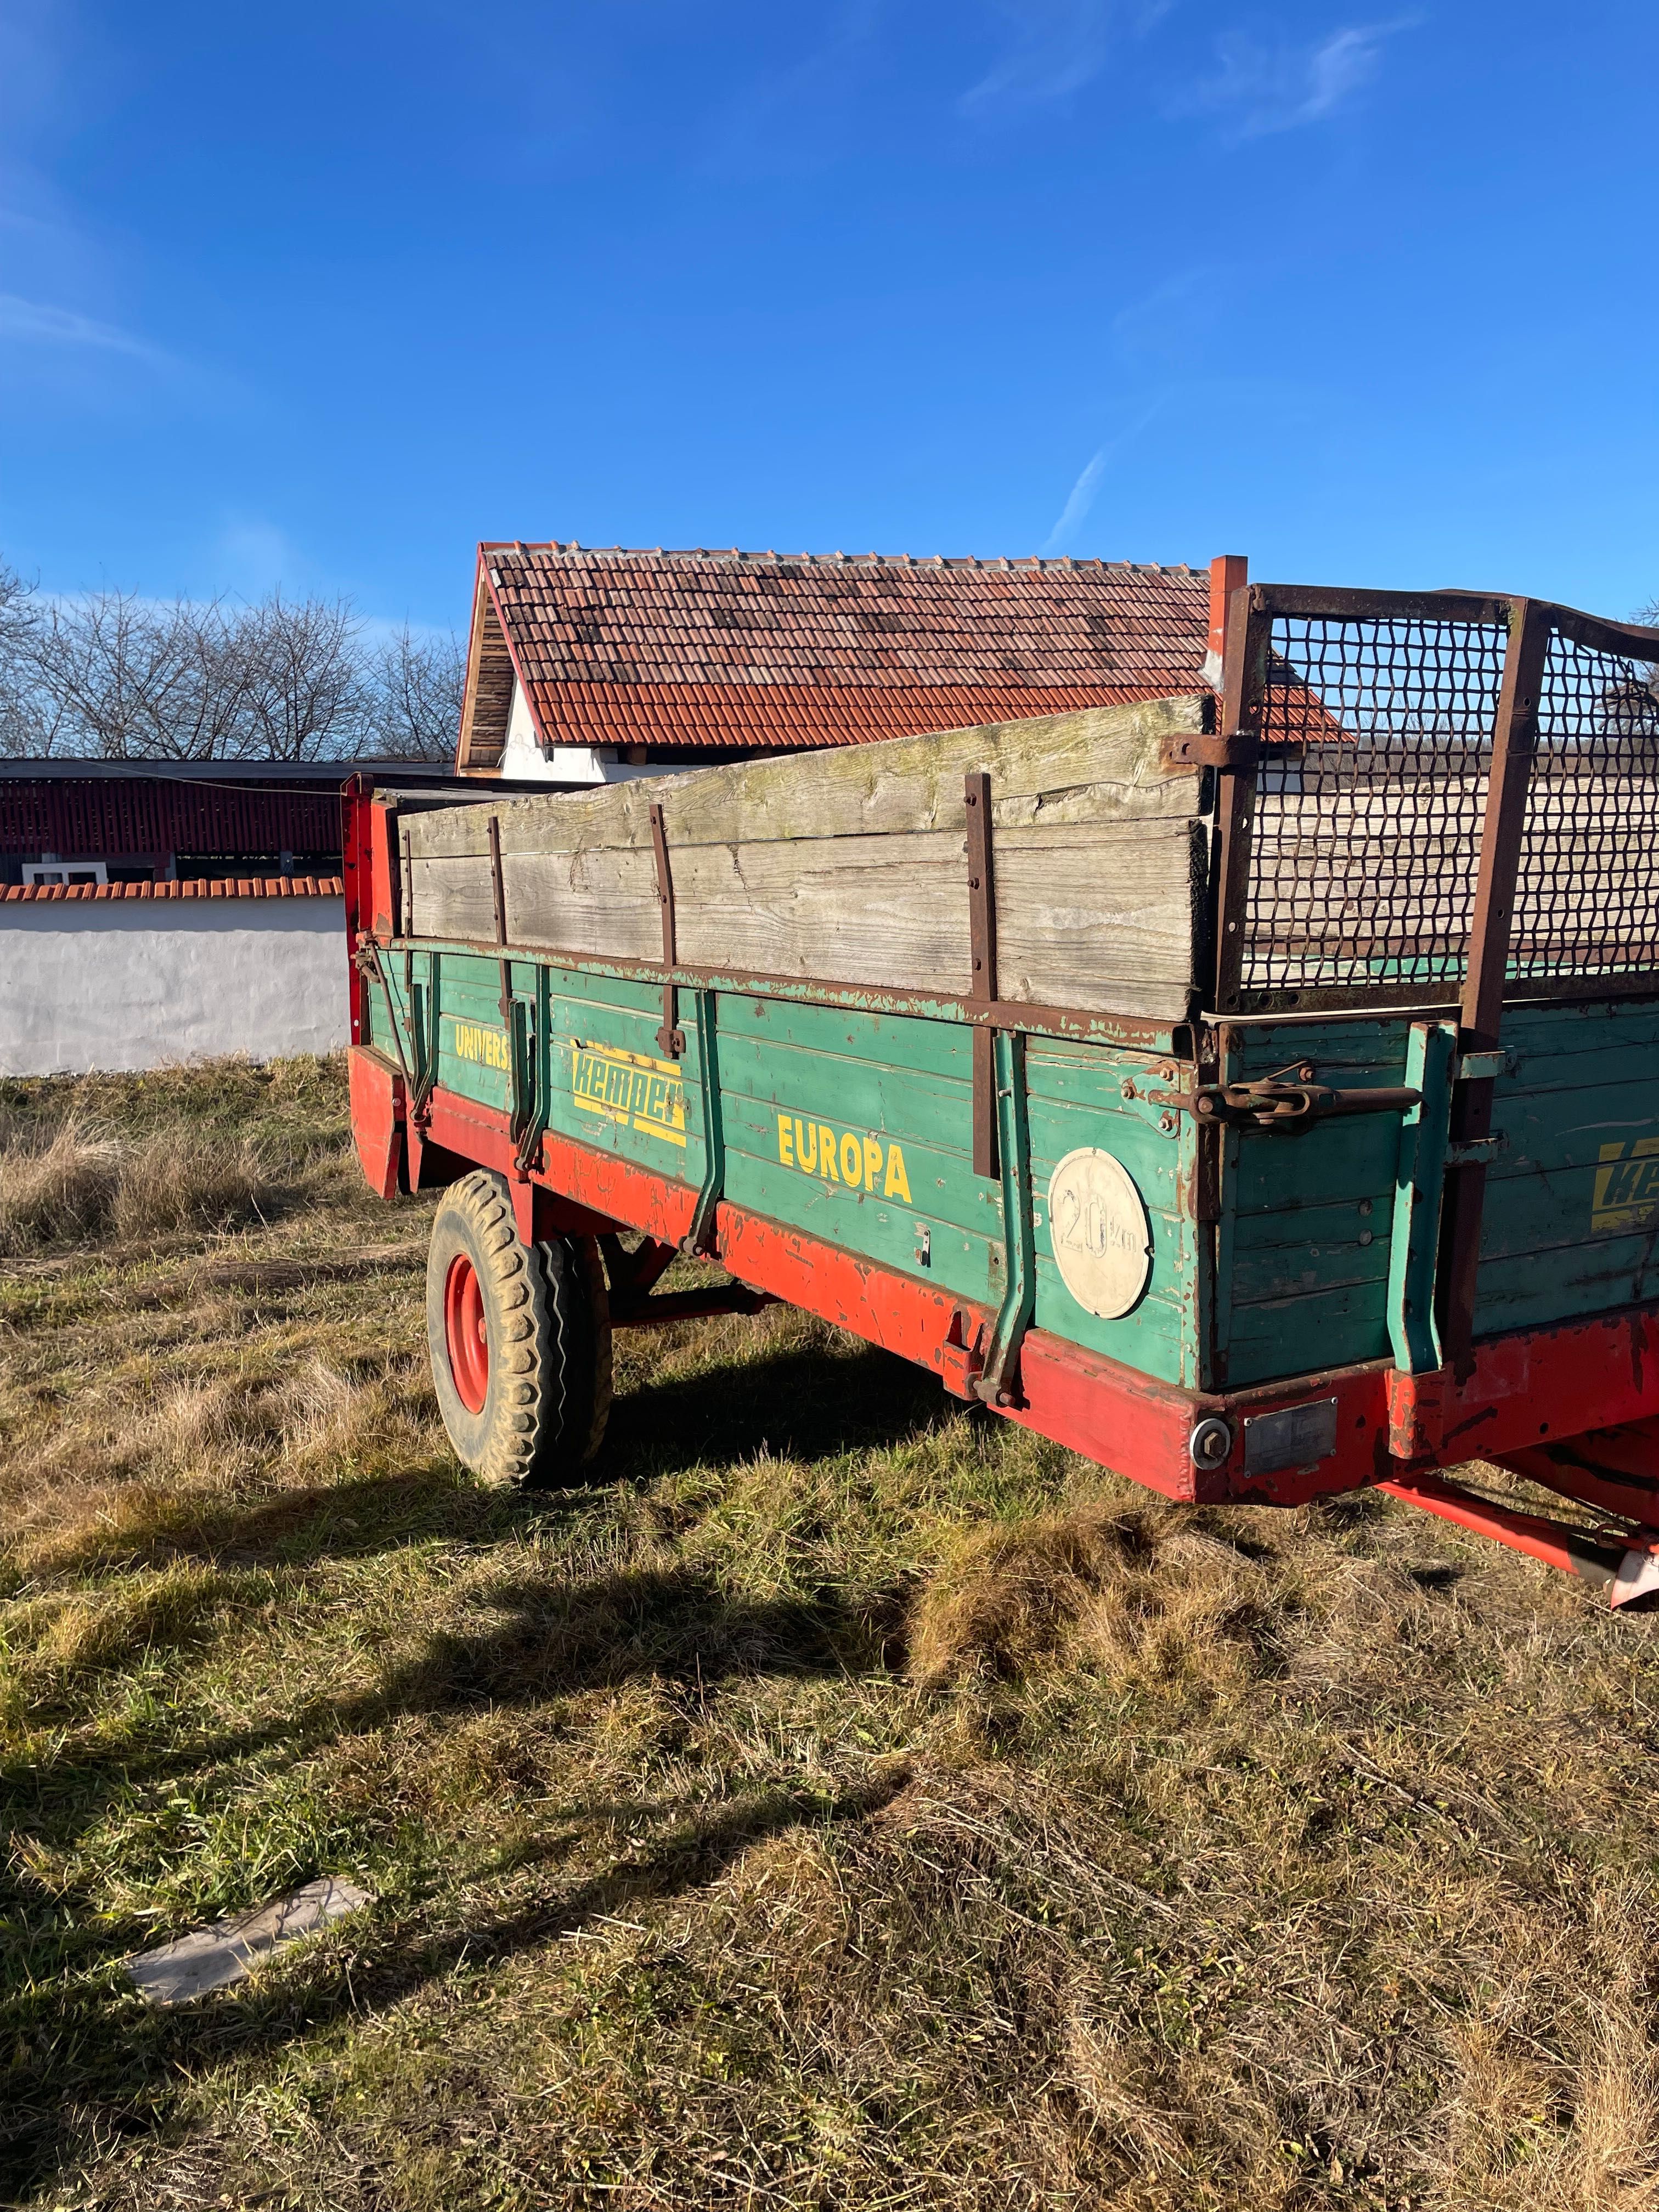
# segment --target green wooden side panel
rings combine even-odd
[[[1219,1222],[1195,1222],[1196,1125],[1146,1095],[1170,1085],[1172,1071],[1143,1052],[1033,1036],[1024,1044],[1036,1327],[1164,1380],[1243,1388],[1328,1365],[1389,1358],[1389,1273],[1401,1121],[1391,1112],[1323,1122],[1295,1137],[1237,1130],[1225,1135]],[[717,1079],[726,1196],[736,1204],[948,1292],[996,1307],[1005,1294],[1009,1243],[1000,1183],[972,1173],[972,1032],[951,1020],[720,991],[706,1065],[692,992],[680,997],[688,1049],[677,1063],[661,1055],[659,985],[520,958],[508,967],[514,1002],[536,1009],[538,1108],[550,1130],[696,1189],[707,1178],[705,1083]],[[1550,1324],[1659,1297],[1659,1004],[1511,1007],[1493,1123],[1508,1142],[1490,1169],[1480,1281],[1479,1334]],[[425,950],[382,960],[390,1006],[370,987],[367,1036],[389,1048],[394,1021],[408,1066],[418,1074],[435,1045],[437,1080],[459,1097],[501,1112],[514,1105],[498,961],[482,953]],[[1057,1263],[1048,1193],[1059,1163],[1084,1149],[1109,1152],[1130,1175],[1147,1209],[1152,1266],[1145,1293],[1129,1313],[1109,1320],[1079,1305]],[[1247,1082],[1310,1061],[1338,1088],[1405,1082],[1409,1016],[1237,1024],[1226,1073]]]
[[[547,1126],[552,1133],[625,1158],[671,1182],[698,1187],[707,1163],[702,1103],[703,1066],[689,994],[682,994],[681,1024],[686,1036],[686,1052],[677,1060],[665,1059],[655,1033],[662,1022],[662,990],[642,982],[550,968],[544,1109]]]
[[[1180,1188],[1191,1134],[1159,1127],[1166,1110],[1139,1096],[1126,1100],[1122,1086],[1128,1082],[1139,1092],[1167,1087],[1145,1060],[1101,1048],[1083,1048],[1030,1037],[1025,1049],[1036,1269],[1035,1325],[1163,1379],[1195,1386],[1200,1382],[1196,1227],[1181,1202]],[[1055,1169],[1069,1152],[1087,1147],[1109,1152],[1128,1170],[1146,1206],[1151,1231],[1152,1269],[1146,1293],[1129,1314],[1110,1320],[1089,1313],[1070,1293],[1055,1258],[1048,1193]]]
[[[728,995],[717,1000],[726,1155],[725,1191],[731,1201],[981,1304],[1000,1303],[1006,1273],[1003,1210],[999,1186],[971,1172],[971,1042],[965,1028],[919,1018]]]
[[[1488,1172],[1476,1324],[1480,1335],[1565,1321],[1659,1297],[1659,1007],[1638,1002],[1589,1006],[1516,1006],[1506,1010],[1503,1036],[1511,1066],[1497,1085],[1493,1125],[1508,1141]],[[1235,1388],[1294,1373],[1317,1364],[1389,1356],[1385,1297],[1399,1128],[1393,1115],[1321,1124],[1298,1138],[1243,1132],[1225,1194],[1231,1218],[1227,1379]],[[1304,1058],[1338,1087],[1402,1083],[1410,1019],[1396,1017],[1242,1027],[1237,1078],[1258,1080]]]

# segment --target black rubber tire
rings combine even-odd
[[[546,1488],[575,1482],[602,1446],[612,1395],[612,1342],[605,1273],[596,1239],[558,1237],[527,1247],[519,1239],[506,1181],[495,1173],[479,1169],[446,1189],[433,1223],[428,1261],[427,1314],[430,1364],[443,1425],[460,1461],[486,1484]],[[474,1413],[464,1402],[451,1368],[444,1315],[450,1267],[463,1255],[471,1262],[480,1288],[489,1354],[488,1382],[482,1407]]]

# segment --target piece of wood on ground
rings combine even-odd
[[[227,1917],[128,1960],[131,1978],[148,2002],[161,2008],[178,2005],[240,1980],[278,1949],[319,1930],[372,1900],[368,1893],[338,1877],[322,1877],[283,1897],[248,1912]]]

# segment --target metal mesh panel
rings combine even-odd
[[[1390,617],[1361,619],[1280,615],[1273,617],[1243,919],[1241,991],[1359,1000],[1407,989],[1435,998],[1457,996],[1466,964],[1492,739],[1504,667],[1506,631],[1490,623]]]
[[[1540,703],[1540,726],[1523,832],[1508,972],[1512,980],[1591,978],[1659,969],[1659,676],[1647,665],[1586,647],[1558,629],[1550,637]]]

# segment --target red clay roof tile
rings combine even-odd
[[[52,901],[165,900],[212,898],[343,897],[343,880],[337,877],[282,878],[252,879],[190,879],[149,883],[58,884],[40,884],[0,887],[0,903]]]
[[[1206,571],[1066,560],[986,562],[933,557],[636,551],[514,543],[482,545],[464,766],[494,766],[505,738],[507,694],[495,686],[488,714],[478,690],[479,660],[507,645],[544,734],[550,743],[740,750],[822,746],[1202,690],[1209,613]]]

